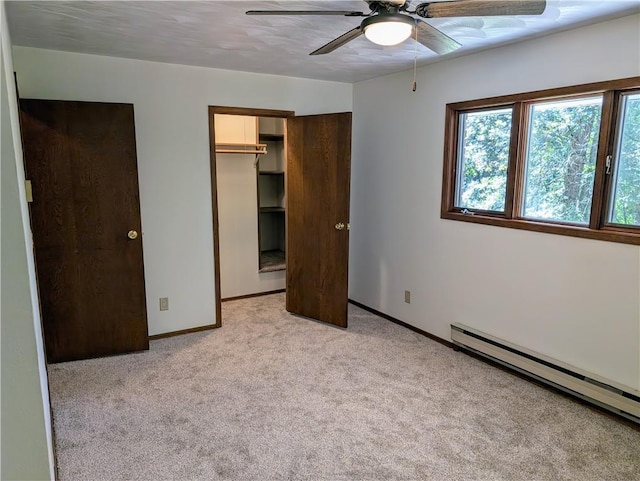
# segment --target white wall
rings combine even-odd
[[[8,480],[42,480],[54,478],[51,424],[47,380],[34,274],[30,232],[24,188],[24,177],[11,53],[11,46],[5,18],[4,1],[0,4],[1,20],[0,86],[1,174],[1,325],[0,329],[1,347],[1,431],[2,447],[0,471],[0,478]]]
[[[418,91],[411,93],[412,71],[355,84],[350,269],[350,297],[447,340],[450,336],[450,322],[460,322],[636,389],[640,388],[640,247],[444,220],[439,218],[442,182],[445,103],[640,75],[640,17],[632,16],[427,66],[418,71]],[[412,290],[412,304],[404,304],[404,289]]]
[[[352,86],[348,84],[210,69],[20,47],[14,47],[15,66],[21,97],[32,98],[133,103],[135,114],[149,331],[151,335],[215,323],[208,117],[208,105],[289,110],[304,114],[350,111],[352,107]],[[159,297],[169,297],[170,310],[159,312]]]
[[[219,211],[219,224],[221,269],[221,298],[226,298],[281,289],[285,288],[285,276],[283,271],[259,273],[259,258],[256,172],[254,167],[255,155],[219,154],[217,160]]]

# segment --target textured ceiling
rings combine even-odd
[[[363,36],[327,55],[309,56],[310,52],[358,25],[362,19],[336,16],[246,16],[245,11],[251,9],[329,9],[369,11],[365,1],[254,1],[220,1],[7,1],[7,16],[13,44],[58,50],[243,71],[347,82],[355,82],[411,68],[416,54],[416,44],[409,40],[398,46],[384,48],[371,43]],[[417,46],[418,66],[519,40],[638,12],[640,0],[549,0],[544,14],[539,16],[429,19],[428,23],[440,29],[463,45],[456,53],[440,57],[421,45]],[[413,0],[413,6],[423,2]]]

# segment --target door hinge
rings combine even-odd
[[[612,155],[608,155],[606,158],[605,167],[605,173],[606,175],[610,175],[611,173]]]
[[[32,203],[33,201],[32,184],[30,180],[25,180],[25,188],[26,200],[28,203]]]

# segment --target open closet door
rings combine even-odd
[[[338,113],[287,118],[287,226],[287,243],[286,250],[287,280],[286,307],[289,312],[343,327],[347,327],[349,210],[351,141],[351,113]]]

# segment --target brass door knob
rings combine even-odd
[[[345,224],[340,222],[335,225],[335,229],[338,230],[343,230],[345,228]]]
[[[130,230],[127,235],[129,239],[133,240],[137,238],[138,236],[138,232],[135,230]]]

